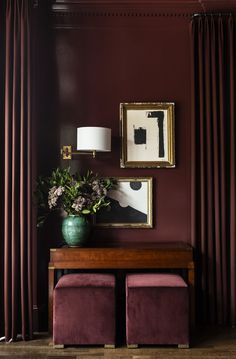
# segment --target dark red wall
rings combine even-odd
[[[95,229],[94,240],[99,238],[111,241],[174,241],[179,240],[190,241],[190,55],[188,29],[190,17],[185,11],[179,13],[172,9],[171,13],[161,11],[157,8],[133,9],[111,7],[106,10],[94,10],[92,5],[87,11],[78,8],[73,11],[54,12],[51,18],[51,49],[53,56],[52,80],[48,78],[51,87],[50,94],[50,114],[53,119],[53,131],[48,131],[50,145],[57,149],[59,155],[60,145],[72,142],[76,145],[76,127],[86,125],[108,126],[112,128],[112,152],[95,160],[88,158],[74,159],[70,164],[72,168],[84,170],[89,168],[103,175],[114,176],[152,176],[154,180],[154,196],[153,200],[154,222],[154,229]],[[176,128],[176,169],[120,169],[119,108],[121,102],[151,102],[175,102],[176,110],[175,120]],[[69,163],[61,160],[59,164],[66,167]],[[47,118],[47,123],[52,120]]]
[[[40,74],[38,79],[39,87],[38,156],[38,173],[49,172],[53,167],[70,165],[72,169],[84,171],[89,168],[103,175],[114,176],[152,176],[154,180],[154,196],[153,200],[154,222],[154,229],[95,229],[94,240],[121,241],[131,240],[136,241],[173,241],[180,240],[190,242],[190,160],[191,140],[190,136],[191,118],[191,95],[189,25],[192,14],[206,11],[228,11],[235,7],[235,1],[159,0],[152,1],[144,0],[72,0],[55,0],[45,6],[45,1],[40,3],[42,11],[42,25],[38,56]],[[175,102],[176,110],[175,117],[176,169],[120,169],[119,106],[120,102],[140,102],[151,101],[158,102],[162,101]],[[60,147],[64,144],[76,144],[76,127],[84,125],[108,126],[112,128],[112,154],[101,155],[95,160],[88,158],[78,158],[69,162],[60,159]]]
[[[84,171],[88,168],[105,176],[152,176],[154,180],[154,196],[153,201],[154,229],[94,229],[93,242],[105,243],[128,241],[191,241],[190,234],[191,221],[190,204],[191,98],[189,26],[192,13],[217,10],[228,10],[224,1],[169,0],[164,1],[126,0],[114,1],[110,0],[64,1],[57,0],[45,6],[45,2],[39,2],[39,12],[42,24],[38,38],[37,104],[38,108],[37,133],[37,173],[49,173],[53,167],[70,165],[72,169]],[[176,169],[120,169],[119,103],[134,102],[175,102],[175,127]],[[76,144],[76,127],[85,125],[107,126],[112,128],[112,153],[98,156],[96,160],[81,157],[67,163],[60,158],[60,147],[64,144]],[[46,272],[48,257],[48,248],[57,243],[57,235],[50,226],[39,234],[39,274],[42,288],[46,288]],[[227,1],[228,8],[235,6],[232,1]],[[45,303],[46,295],[38,301]]]

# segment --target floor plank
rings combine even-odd
[[[178,359],[227,359],[231,358],[236,359],[236,329],[226,328],[208,328],[203,330],[199,330],[194,336],[192,341],[192,345],[190,349],[179,349],[174,346],[142,346],[136,349],[127,349],[125,345],[114,349],[105,349],[100,346],[73,346],[62,349],[54,349],[50,344],[51,340],[46,334],[37,334],[34,340],[26,342],[20,341],[12,343],[0,343],[0,359],[63,359],[93,359],[97,358],[112,359],[167,359],[171,358]]]

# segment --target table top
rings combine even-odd
[[[109,268],[113,269],[124,268],[189,268],[193,267],[193,249],[191,245],[183,242],[153,243],[132,243],[128,242],[121,245],[116,245],[104,247],[96,247],[68,248],[70,247],[54,248],[50,249],[50,260],[49,267],[62,268],[79,268],[83,269],[90,268],[92,269],[97,268]]]
[[[65,246],[58,248],[51,248],[50,251],[72,250],[86,250],[97,249],[101,250],[108,249],[130,249],[134,250],[138,249],[171,250],[188,250],[192,252],[193,248],[189,243],[181,242],[128,242],[130,241],[119,243],[114,243],[114,242],[110,244],[108,240],[107,239],[106,244],[103,243],[102,245],[96,244],[89,245],[82,247],[69,247],[65,245]]]

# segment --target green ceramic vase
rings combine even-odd
[[[84,245],[88,238],[90,233],[91,227],[90,223],[89,222],[85,217],[81,216],[72,215],[68,215],[67,217],[63,219],[62,224],[62,232],[64,239],[70,248],[71,247],[80,247]]]

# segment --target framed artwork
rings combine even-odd
[[[117,188],[108,192],[107,196],[110,200],[110,209],[106,208],[102,208],[96,215],[96,226],[109,227],[136,228],[152,228],[153,224],[152,220],[153,216],[152,209],[152,198],[153,194],[152,189],[152,177],[137,177],[133,178],[123,177],[117,177]]]
[[[175,167],[175,148],[174,125],[174,103],[120,103],[120,110],[121,132],[122,140],[121,163],[121,168],[130,168]]]

